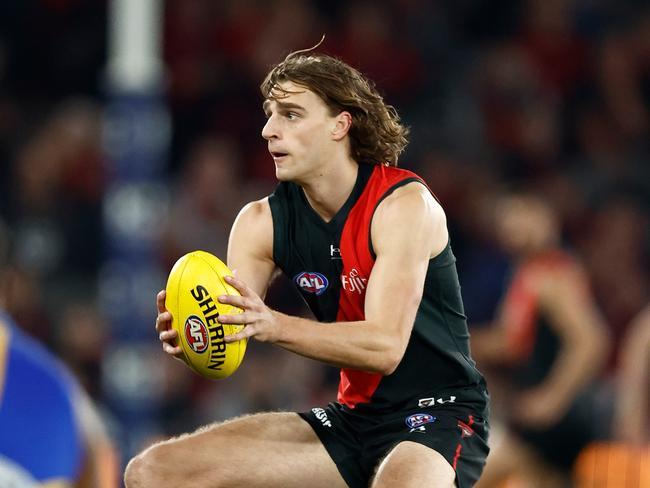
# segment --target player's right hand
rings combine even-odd
[[[155,326],[160,341],[161,341],[164,352],[171,356],[178,358],[182,355],[182,349],[177,344],[178,333],[171,327],[172,319],[171,313],[166,309],[165,305],[166,291],[162,289],[157,295],[157,311],[158,313]]]

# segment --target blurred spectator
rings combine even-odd
[[[500,243],[516,260],[515,270],[494,326],[475,330],[472,337],[472,350],[480,369],[496,365],[506,367],[500,373],[500,381],[491,382],[491,391],[494,397],[493,414],[507,425],[506,437],[493,445],[483,476],[478,486],[485,487],[497,486],[509,476],[515,473],[537,486],[560,487],[569,484],[573,464],[580,451],[596,437],[598,421],[595,408],[593,384],[606,357],[606,327],[591,297],[587,275],[577,260],[559,247],[559,223],[550,206],[534,196],[524,194],[502,198],[497,205],[496,232]]]
[[[618,361],[615,354],[619,349],[620,341],[633,317],[645,306],[650,296],[650,277],[647,272],[649,259],[648,230],[650,224],[647,217],[635,201],[624,196],[620,196],[604,200],[598,210],[592,215],[588,225],[576,242],[587,266],[592,280],[594,292],[610,327],[613,346],[609,365],[614,368]]]
[[[163,245],[167,261],[172,263],[185,253],[196,250],[207,250],[222,258],[226,256],[229,229],[240,208],[249,196],[249,185],[242,177],[242,163],[238,148],[232,139],[225,139],[204,138],[198,139],[192,148],[184,165],[176,187],[173,191],[175,203],[168,218]]]
[[[405,103],[416,98],[422,85],[423,64],[414,47],[408,44],[408,38],[397,35],[398,30],[392,7],[387,3],[378,3],[365,0],[346,2],[342,12],[340,36],[333,36],[332,41],[336,44],[335,53],[352,64],[378,83],[386,97],[395,103]]]
[[[94,398],[101,398],[102,392],[100,388],[101,382],[101,364],[104,351],[109,347],[111,342],[110,331],[105,320],[91,303],[81,303],[72,303],[62,310],[55,340],[56,351],[60,353],[68,367],[74,372],[75,376],[87,392]]]

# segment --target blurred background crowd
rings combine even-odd
[[[646,2],[631,0],[457,0],[453,2],[423,0],[166,0],[163,33],[165,73],[163,96],[171,119],[171,139],[163,167],[161,191],[169,196],[155,256],[165,274],[184,252],[204,248],[225,259],[229,227],[241,206],[274,190],[274,167],[260,134],[264,119],[258,85],[268,68],[291,51],[312,46],[325,34],[322,50],[338,56],[368,75],[411,128],[411,142],[399,165],[423,175],[446,209],[471,329],[492,320],[497,309],[513,263],[495,239],[493,207],[497,197],[516,188],[533,191],[552,203],[561,221],[563,244],[582,261],[609,333],[610,349],[600,380],[605,393],[616,380],[623,340],[631,322],[650,301],[650,9]],[[110,391],[112,362],[105,357],[109,346],[120,341],[102,305],[102,267],[106,255],[104,201],[112,173],[103,132],[107,92],[107,2],[102,0],[25,0],[0,2],[0,217],[9,227],[14,243],[14,272],[6,309],[26,331],[43,341],[69,365],[100,406],[126,457],[149,440],[128,438],[114,410]],[[148,439],[187,431],[202,423],[260,409],[306,409],[334,398],[338,372],[265,345],[252,344],[240,370],[229,380],[212,384],[197,377],[156,349],[151,375],[163,373]],[[286,281],[278,281],[269,295],[271,305],[302,314],[305,309]],[[154,348],[155,291],[164,287],[164,275],[150,292],[151,321],[133,326],[149,330]]]

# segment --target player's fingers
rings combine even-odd
[[[177,331],[174,329],[171,329],[160,332],[159,337],[160,341],[167,342],[174,341],[177,339],[178,335]]]
[[[232,305],[245,310],[250,310],[256,305],[256,301],[250,298],[236,295],[221,295],[218,299],[220,303]]]
[[[254,314],[249,312],[243,312],[243,313],[231,315],[219,315],[218,321],[223,324],[247,324],[251,323],[255,321],[258,316]]]
[[[238,290],[242,296],[249,296],[254,294],[250,288],[241,280],[232,276],[228,275],[224,277],[225,281],[232,286]]]
[[[174,356],[178,356],[182,354],[182,348],[173,346],[166,342],[163,342],[162,344],[164,352],[170,355]]]
[[[166,294],[166,290],[162,290],[158,292],[156,299],[157,305],[157,309],[158,313],[164,312],[166,311],[165,304]]]
[[[224,342],[229,343],[236,342],[245,339],[247,339],[254,336],[257,332],[254,326],[249,325],[245,327],[240,331],[234,334],[224,336]]]
[[[171,325],[172,317],[170,312],[163,312],[159,313],[156,319],[156,331],[160,333],[161,332],[170,329]]]

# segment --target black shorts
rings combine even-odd
[[[314,408],[299,415],[311,425],[331,457],[350,488],[367,488],[380,461],[401,441],[411,441],[427,446],[441,454],[455,470],[458,488],[469,488],[475,484],[482,472],[489,449],[487,442],[488,435],[487,408],[484,404],[472,410],[460,405],[434,403],[431,407],[419,407],[416,399],[413,405],[401,410],[385,414],[360,413],[338,403],[331,403],[325,408]]]

